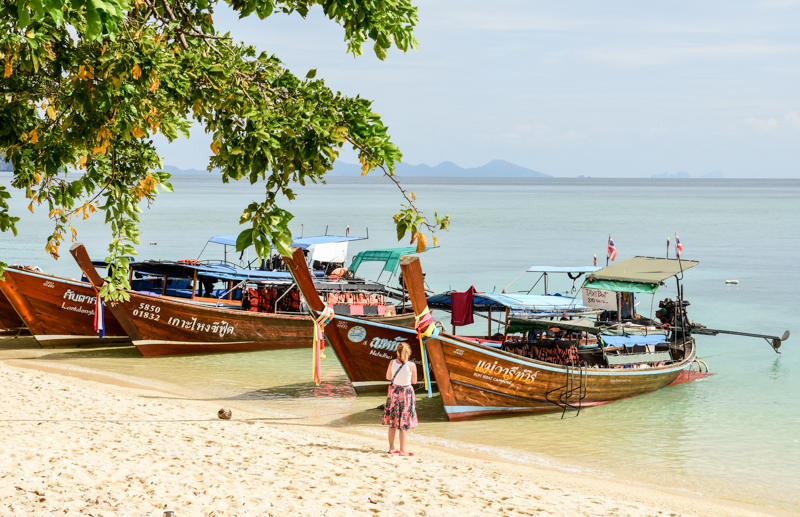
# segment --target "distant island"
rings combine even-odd
[[[672,174],[665,172],[659,174],[655,174],[651,175],[651,178],[660,179],[682,179],[693,178],[688,172],[681,171],[676,173]],[[724,173],[719,170],[715,170],[715,171],[699,176],[699,178],[710,179],[717,179],[724,178]]]
[[[552,176],[502,160],[494,160],[482,166],[471,168],[464,168],[448,161],[443,162],[433,167],[425,164],[413,165],[402,163],[397,164],[395,174],[400,177],[503,177],[548,178]],[[361,176],[360,165],[337,161],[329,175],[334,176]]]

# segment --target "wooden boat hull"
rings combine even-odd
[[[389,319],[382,320],[336,315],[331,323],[326,326],[325,333],[327,344],[333,348],[341,364],[357,393],[363,393],[373,391],[385,391],[389,383],[385,376],[390,361],[396,357],[396,349],[400,342],[408,342],[412,351],[410,360],[421,366],[421,353],[416,331],[412,328],[415,320],[413,312],[412,314],[399,315],[407,326],[399,326]],[[315,315],[324,310],[325,306],[314,287],[302,250],[294,248],[292,257],[284,257],[285,262],[289,268],[295,281]]]
[[[443,335],[440,339],[428,341],[427,346],[433,367],[441,386],[442,376],[446,377],[447,390],[442,387],[442,398],[449,421],[467,420],[484,416],[563,411],[563,406],[558,403],[567,389],[568,377],[573,374],[574,387],[581,381],[586,396],[580,401],[581,407],[594,406],[654,392],[673,383],[695,358],[694,340],[689,340],[684,360],[670,366],[642,369],[586,368],[580,380],[577,369],[538,361]],[[578,405],[577,396],[569,399],[571,404]]]
[[[565,406],[594,406],[653,392],[674,382],[695,359],[695,343],[691,337],[681,344],[681,360],[668,366],[648,368],[573,368],[532,359],[447,335],[443,334],[426,342],[426,352],[436,379],[447,416],[450,421],[467,420],[484,416],[563,411]],[[423,314],[427,309],[422,272],[418,258],[406,256],[400,259],[403,276],[416,314]]]
[[[131,301],[114,306],[114,312],[122,311],[140,334],[134,337],[133,343],[144,357],[151,357],[185,354],[202,354],[297,348],[311,348],[313,336],[313,322],[306,314],[278,314],[251,312],[140,294],[131,292]],[[401,325],[413,324],[413,314],[375,318],[375,320]]]
[[[27,270],[7,269],[4,273],[5,281],[0,281],[0,290],[40,345],[45,348],[58,347],[131,345],[126,333],[110,312],[106,310],[105,317],[106,336],[100,339],[94,329],[95,293],[90,284]]]
[[[4,294],[0,290],[0,337],[8,336],[29,335],[29,331],[24,325],[24,323]]]
[[[395,359],[397,346],[402,342],[406,342],[410,345],[412,352],[409,360],[417,364],[421,382],[422,358],[416,332],[413,328],[405,328],[381,322],[337,315],[331,324],[326,327],[326,333],[328,344],[333,347],[343,366],[355,390],[358,394],[379,391],[385,391],[389,384],[386,378],[386,371],[391,360]],[[408,326],[412,326],[414,322],[414,314],[407,314]],[[331,339],[334,331],[339,339]]]

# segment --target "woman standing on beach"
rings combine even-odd
[[[382,424],[391,426],[388,432],[389,448],[389,453],[404,456],[414,456],[406,450],[408,430],[417,427],[418,423],[416,411],[415,396],[413,384],[417,382],[417,373],[416,364],[409,361],[411,349],[407,342],[401,342],[397,348],[397,358],[391,361],[387,369],[386,379],[391,381],[387,398],[384,408],[384,412]],[[397,428],[400,430],[400,450],[394,450],[395,437]]]

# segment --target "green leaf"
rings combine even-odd
[[[31,22],[30,16],[27,8],[28,0],[19,0],[17,7],[19,26],[22,28],[26,28]]]
[[[241,232],[237,238],[236,245],[236,251],[243,251],[249,247],[253,244],[253,229],[248,229]]]
[[[89,41],[93,41],[99,38],[102,33],[102,22],[99,13],[89,4],[87,4],[86,27],[85,36]]]
[[[317,70],[316,69],[312,69],[306,74],[306,78],[308,79],[312,79],[316,77]]]

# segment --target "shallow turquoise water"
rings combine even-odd
[[[436,290],[457,289],[500,290],[531,265],[589,265],[595,252],[602,263],[609,232],[614,238],[621,260],[636,255],[663,256],[667,237],[679,233],[687,258],[699,260],[701,265],[686,273],[684,284],[693,319],[711,327],[780,334],[797,328],[799,282],[793,269],[800,250],[800,180],[662,180],[538,179],[532,180],[416,179],[405,182],[425,211],[451,214],[453,230],[440,236],[441,248],[420,256],[430,285]],[[469,448],[504,457],[541,463],[556,462],[639,481],[800,509],[800,333],[787,342],[778,356],[761,340],[728,336],[698,337],[699,353],[717,375],[701,382],[685,384],[650,395],[582,411],[578,419],[547,415],[447,423],[438,399],[420,400],[421,423],[416,439]],[[211,396],[239,399],[320,422],[377,431],[379,396],[355,398],[334,358],[325,361],[325,382],[321,388],[311,387],[307,351],[288,351],[209,356],[142,359],[132,350],[47,354],[40,358],[129,375],[166,380]],[[210,235],[237,233],[241,208],[262,196],[261,187],[243,184],[221,185],[215,175],[175,177],[176,193],[164,195],[142,218],[141,258],[195,258]],[[351,244],[350,256],[363,249],[397,246],[391,218],[401,199],[385,180],[340,178],[325,185],[298,188],[298,200],[285,206],[296,215],[292,230],[306,234],[343,233],[348,224],[356,235],[364,235],[368,225],[370,240]],[[39,265],[49,272],[75,277],[79,272],[65,249],[59,262],[47,258],[43,250],[48,227],[41,213],[30,217],[22,200],[13,200],[13,207],[22,217],[19,239],[0,234],[0,250],[4,261]],[[92,255],[102,259],[108,234],[99,217],[77,226]],[[671,284],[656,299],[675,295]],[[649,313],[649,301],[641,301],[638,312]],[[725,285],[725,279],[738,279],[740,285]],[[571,280],[554,287],[570,289]],[[533,277],[520,279],[530,287]]]

